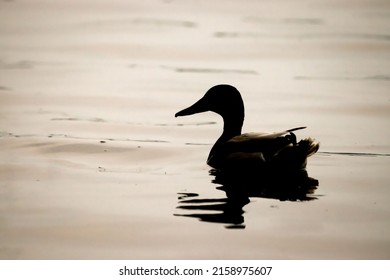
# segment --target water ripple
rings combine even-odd
[[[295,76],[294,79],[299,80],[328,80],[347,81],[390,81],[390,76],[388,75],[383,75],[379,74],[377,75],[373,75],[360,77],[356,77],[338,76],[340,77],[334,76]]]
[[[390,154],[388,153],[373,153],[355,152],[328,152],[324,151],[326,152],[319,152],[316,154],[331,155],[338,155],[349,156],[366,157],[390,157]]]
[[[248,69],[229,69],[209,68],[205,68],[185,67],[179,67],[161,66],[162,68],[175,71],[175,72],[184,73],[192,73],[215,74],[241,74],[258,75],[257,71]]]
[[[248,38],[271,39],[290,39],[301,40],[324,39],[346,39],[369,40],[386,41],[390,41],[390,34],[383,34],[347,33],[314,33],[292,34],[272,34],[268,33],[248,32],[238,32],[222,31],[218,31],[213,34],[214,37],[219,38]]]
[[[0,132],[0,138],[12,138],[10,137],[19,138],[41,137],[54,138],[64,138],[68,139],[89,140],[100,141],[100,143],[106,143],[106,141],[130,142],[156,143],[169,143],[169,141],[157,139],[141,139],[119,138],[100,138],[86,137],[76,136],[65,134],[51,134],[47,135],[29,134],[15,134],[7,132],[1,131]]]

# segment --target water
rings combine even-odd
[[[388,259],[390,250],[389,201],[389,92],[389,4],[385,1],[245,1],[200,3],[196,1],[115,1],[33,1],[0,1],[0,159],[0,258],[5,259],[345,259]],[[320,151],[308,160],[308,174],[320,183],[308,199],[288,200],[257,195],[232,202],[213,180],[205,161],[212,145],[222,132],[222,120],[212,112],[175,120],[174,114],[200,98],[209,87],[220,83],[233,84],[242,94],[247,109],[243,131],[279,131],[300,126],[309,127],[297,134],[298,138],[315,137],[321,144]]]

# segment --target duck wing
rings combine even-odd
[[[223,151],[227,155],[238,152],[251,153],[263,153],[265,159],[268,159],[279,152],[282,149],[288,146],[296,145],[296,136],[291,132],[298,130],[306,128],[304,127],[300,127],[278,132],[271,133],[259,132],[254,132],[242,134],[234,137],[227,141],[224,145]]]
[[[295,128],[279,132],[268,133],[266,132],[252,132],[239,135],[232,138],[227,142],[234,143],[243,143],[249,141],[256,141],[271,140],[288,134],[298,130],[304,129],[307,127],[298,127],[296,128]]]

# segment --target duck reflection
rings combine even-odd
[[[269,172],[267,176],[263,176],[261,182],[252,177],[233,176],[232,173],[224,173],[219,170],[212,169],[209,174],[214,177],[212,183],[219,185],[216,189],[225,192],[226,198],[200,198],[198,194],[194,193],[179,193],[179,202],[178,209],[186,210],[193,212],[186,214],[175,214],[175,216],[188,217],[196,218],[204,222],[209,222],[221,224],[225,224],[225,228],[236,229],[245,229],[243,207],[249,203],[251,197],[255,197],[271,199],[276,199],[282,201],[309,201],[317,199],[314,193],[320,183],[316,179],[309,177],[306,170],[302,170],[293,174],[278,176]]]
[[[197,213],[187,214],[174,214],[177,216],[190,217],[197,218],[201,221],[206,222],[225,224],[227,228],[245,228],[244,221],[244,212],[243,207],[250,202],[248,197],[238,197],[232,196],[225,198],[211,198],[207,199],[195,198],[190,198],[187,193],[179,193],[179,204],[178,209],[182,209],[194,211],[198,211]],[[199,195],[195,194],[197,196]]]

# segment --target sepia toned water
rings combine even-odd
[[[384,0],[334,1],[314,0],[246,1],[169,1],[9,0],[0,3],[0,259],[388,259],[390,255],[390,191],[389,186],[390,142],[390,3]],[[307,129],[296,132],[298,138],[313,137],[321,143],[320,151],[308,160],[308,174],[319,181],[319,186],[307,199],[294,201],[257,196],[248,198],[251,202],[232,207],[224,192],[213,181],[206,159],[210,149],[222,131],[222,119],[211,112],[175,119],[173,114],[197,101],[210,87],[221,83],[233,84],[242,94],[247,109],[243,131],[279,131],[305,125]]]

